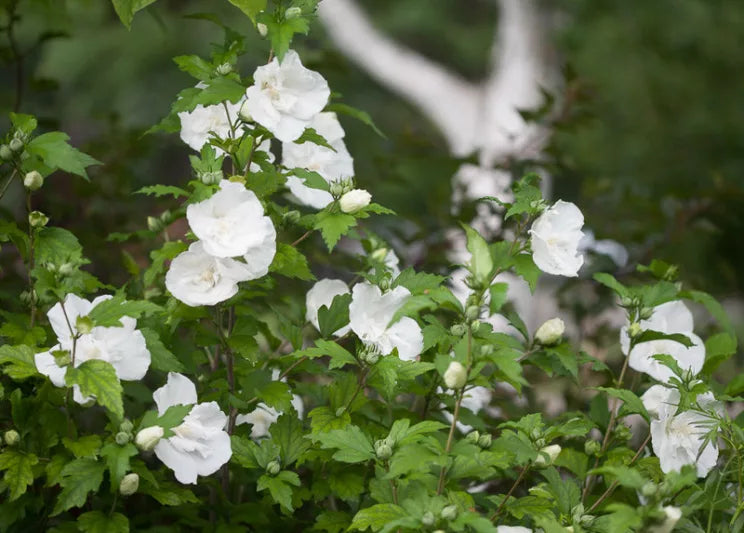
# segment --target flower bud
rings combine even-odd
[[[443,376],[445,385],[451,389],[458,390],[463,388],[467,381],[467,372],[464,366],[460,363],[456,361],[451,361]]]
[[[24,144],[22,139],[18,138],[13,138],[9,143],[9,148],[14,152],[19,152],[23,150]]]
[[[266,467],[266,471],[269,475],[274,476],[278,474],[281,470],[281,466],[279,462],[275,460],[273,460],[268,463]]]
[[[422,525],[427,526],[431,526],[435,524],[436,519],[434,515],[431,511],[426,511],[428,512],[425,512],[421,519]]]
[[[120,483],[119,487],[119,491],[122,496],[128,496],[133,494],[137,492],[139,484],[139,475],[135,473],[129,473],[123,477]]]
[[[151,451],[157,444],[164,435],[164,429],[159,426],[152,426],[140,430],[135,437],[135,443],[137,447],[144,451]]]
[[[478,441],[478,444],[481,448],[486,449],[490,448],[492,444],[492,436],[489,434],[483,434],[485,435],[481,435]]]
[[[442,519],[449,521],[453,520],[457,517],[458,513],[457,507],[454,505],[450,505],[443,508],[440,515]]]
[[[302,10],[301,8],[296,6],[292,6],[285,11],[285,18],[286,20],[290,20],[298,17],[302,15]]]
[[[215,70],[218,75],[223,76],[224,76],[232,72],[233,68],[231,64],[227,63],[223,63],[219,65],[218,65]]]
[[[91,332],[94,326],[93,320],[86,316],[78,316],[76,320],[76,325],[75,325],[77,332],[83,335],[87,334]]]
[[[667,506],[661,509],[664,514],[664,518],[661,524],[653,526],[647,530],[650,533],[670,533],[673,531],[676,524],[682,516],[681,509],[673,506]]]
[[[628,330],[628,334],[630,338],[634,338],[638,336],[642,333],[642,328],[638,322],[634,322],[629,325]]]
[[[554,444],[556,445],[550,445],[542,448],[538,456],[535,460],[535,464],[539,466],[547,466],[553,463],[560,453],[561,449],[560,445]]]
[[[561,319],[556,317],[544,322],[538,329],[535,335],[535,338],[540,345],[547,346],[557,344],[561,339],[565,330],[565,324]]]
[[[35,191],[41,188],[45,179],[43,177],[38,171],[34,170],[27,173],[26,174],[23,179],[24,187],[31,191]]]
[[[266,37],[268,30],[267,26],[263,23],[257,23],[256,27],[261,37]]]
[[[344,194],[340,199],[340,207],[342,212],[347,213],[353,213],[358,211],[369,205],[371,198],[371,194],[365,190],[361,189],[354,189]]]
[[[478,306],[472,305],[466,308],[465,315],[467,320],[470,321],[476,320],[480,315],[480,309]]]
[[[133,424],[130,420],[125,418],[121,423],[119,429],[119,430],[124,432],[131,433],[133,429]]]
[[[157,233],[158,232],[162,231],[165,225],[161,219],[157,217],[151,216],[147,216],[147,226],[149,230]]]
[[[450,333],[454,336],[460,337],[464,335],[467,331],[467,326],[463,324],[454,324],[450,329]]]
[[[474,430],[467,434],[466,438],[466,442],[467,441],[473,444],[478,444],[480,437],[480,433],[476,430]]]
[[[13,154],[10,148],[7,144],[4,144],[0,145],[0,159],[6,161],[12,160]]]
[[[598,441],[592,440],[587,440],[584,445],[584,450],[587,455],[595,455],[599,453],[601,449],[601,445]]]
[[[131,439],[131,434],[127,432],[121,431],[116,434],[115,439],[116,443],[121,446],[123,446],[127,444]]]
[[[13,446],[17,445],[20,441],[20,435],[16,430],[12,429],[5,432],[3,436],[4,441],[7,446]]]
[[[45,214],[39,211],[31,211],[28,216],[28,220],[31,227],[35,228],[39,228],[44,227],[48,223],[49,219]]]

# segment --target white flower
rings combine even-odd
[[[342,212],[347,213],[353,213],[369,205],[371,199],[371,195],[368,191],[361,189],[353,189],[343,195],[340,199],[339,204]]]
[[[215,402],[197,404],[196,385],[183,375],[170,372],[166,385],[156,390],[153,396],[161,416],[172,405],[189,405],[196,404],[186,416],[180,425],[172,429],[174,435],[166,439],[161,439],[155,447],[155,453],[160,460],[173,471],[177,480],[182,483],[196,483],[197,475],[206,476],[215,472],[230,459],[232,453],[229,435],[224,429],[228,419]]]
[[[664,473],[679,471],[684,465],[695,465],[698,477],[705,477],[717,463],[718,451],[716,442],[705,443],[705,436],[709,431],[712,419],[699,411],[686,411],[675,415],[680,398],[678,391],[655,384],[641,398],[651,417],[650,429],[654,454],[659,458],[661,469]],[[704,407],[719,410],[720,406],[709,392],[698,397],[698,402]]]
[[[467,381],[467,372],[464,366],[460,363],[456,361],[451,361],[443,376],[445,385],[450,389],[454,389],[458,390],[463,388]]]
[[[144,451],[152,451],[157,444],[164,435],[164,429],[160,426],[152,426],[141,429],[136,435],[134,440],[137,447]]]
[[[198,241],[191,244],[188,250],[178,255],[172,262],[166,275],[165,282],[167,288],[175,298],[189,306],[214,305],[230,298],[238,292],[238,282],[255,279],[246,264],[230,258],[220,258],[214,257],[205,252],[202,241]]]
[[[538,329],[535,335],[536,340],[542,345],[547,346],[558,343],[561,339],[565,330],[565,324],[561,319],[556,317],[544,322]]]
[[[348,286],[343,281],[335,279],[324,279],[315,283],[313,287],[306,293],[306,320],[312,324],[316,329],[320,330],[318,315],[319,309],[323,306],[330,307],[335,297],[336,296],[350,293]],[[338,336],[344,336],[349,330],[349,326],[345,326],[333,333]]]
[[[530,229],[533,260],[540,270],[550,274],[575,277],[583,263],[583,257],[578,251],[578,246],[583,236],[581,229],[585,219],[577,206],[572,203],[559,200],[537,218]]]
[[[35,354],[35,364],[39,372],[49,377],[53,384],[58,387],[65,387],[66,366],[59,366],[51,352],[65,350],[69,352],[71,359],[74,346],[74,361],[70,361],[74,367],[93,359],[103,360],[111,364],[119,379],[132,381],[142,379],[148,370],[151,360],[151,356],[142,333],[136,329],[136,320],[130,317],[121,317],[121,327],[94,327],[84,335],[77,331],[76,323],[78,318],[88,315],[98,304],[111,298],[110,294],[96,297],[92,302],[70,293],[65,297],[64,304],[58,303],[50,309],[47,315],[57,338],[58,344],[46,352]],[[74,399],[79,403],[85,403],[92,398],[82,396],[78,387],[74,385]],[[77,341],[73,344],[73,335],[78,335]]]
[[[679,333],[687,336],[694,346],[688,347],[675,341],[660,339],[637,344],[629,354],[629,366],[638,371],[646,373],[661,382],[668,382],[674,375],[671,369],[654,359],[653,355],[662,354],[672,355],[682,370],[690,370],[694,375],[701,371],[705,360],[705,348],[702,339],[692,332],[694,326],[692,315],[682,301],[674,301],[657,306],[649,319],[640,321],[641,330],[651,330],[669,334]],[[621,330],[620,336],[621,348],[626,355],[630,347],[630,340],[627,326]]]
[[[264,215],[264,209],[255,194],[240,183],[222,179],[220,183],[220,190],[208,199],[188,206],[187,217],[189,225],[196,236],[202,241],[205,252],[216,257],[225,258],[243,255],[262,243],[266,235],[275,232],[270,218]]]
[[[298,144],[290,142],[284,143],[282,148],[283,166],[289,169],[296,168],[303,168],[317,173],[330,183],[353,177],[354,173],[353,160],[346,147],[343,138],[345,134],[335,114],[331,112],[323,112],[315,116],[308,126],[312,128],[327,141],[334,150],[309,142]],[[331,203],[333,198],[329,192],[308,187],[304,184],[304,180],[296,176],[289,176],[287,180],[287,186],[295,197],[303,204],[320,210]]]
[[[304,67],[296,51],[288,50],[280,64],[277,57],[268,64],[257,68],[254,74],[254,84],[247,89],[244,109],[257,122],[273,133],[275,137],[284,142],[291,142],[299,137],[315,115],[321,111],[326,104],[331,93],[326,80],[319,74]]]
[[[181,124],[180,138],[191,148],[199,152],[213,134],[220,138],[225,139],[231,135],[231,120],[234,124],[237,119],[241,104],[240,102],[233,104],[227,101],[225,105],[219,104],[206,106],[198,105],[190,112],[182,112],[178,113]],[[224,153],[220,148],[215,147],[217,154]],[[200,83],[197,87],[205,87]]]
[[[354,286],[352,293],[352,301],[349,309],[351,330],[364,342],[373,345],[383,355],[388,355],[397,347],[399,357],[404,360],[415,360],[423,348],[423,337],[421,329],[416,321],[408,317],[402,317],[395,324],[390,324],[395,314],[403,305],[410,295],[410,291],[401,285],[383,294],[380,288],[364,281]]]
[[[676,524],[682,516],[682,512],[681,509],[673,506],[666,506],[662,509],[665,515],[664,521],[660,524],[652,527],[647,531],[650,533],[670,533],[673,531]]]

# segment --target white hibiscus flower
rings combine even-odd
[[[181,424],[172,429],[174,436],[159,440],[154,450],[157,457],[168,467],[173,470],[177,481],[186,484],[195,484],[198,476],[207,476],[215,472],[230,459],[232,454],[230,437],[224,429],[228,419],[215,402],[197,404],[196,386],[188,378],[180,374],[170,372],[166,385],[154,391],[153,396],[161,416],[173,405],[194,405]]]
[[[297,53],[290,49],[285,55],[280,65],[277,57],[268,64],[257,68],[254,74],[254,84],[246,90],[246,99],[243,109],[250,114],[255,121],[273,133],[275,137],[284,142],[291,142],[300,137],[314,116],[320,112],[326,104],[330,95],[330,90],[326,81],[319,73],[307,69],[303,66]]]
[[[312,324],[318,330],[320,330],[318,315],[319,309],[323,306],[330,307],[335,297],[336,296],[350,293],[348,286],[343,281],[335,279],[324,279],[315,283],[311,289],[306,293],[306,320]],[[349,326],[345,326],[333,333],[338,336],[344,336],[349,330]]]
[[[220,190],[207,199],[187,207],[187,218],[190,228],[203,244],[205,252],[215,257],[226,258],[244,255],[262,244],[267,236],[276,235],[270,218],[264,215],[264,209],[257,197],[241,183],[222,180],[220,184]]]
[[[578,276],[578,272],[584,261],[583,256],[578,252],[579,243],[583,237],[581,229],[585,219],[577,206],[572,203],[560,200],[543,212],[534,222],[530,230],[533,259],[538,268],[544,272],[551,274],[572,277]]]
[[[283,159],[282,163],[287,169],[302,168],[316,172],[330,183],[353,177],[354,173],[353,160],[344,143],[343,138],[345,134],[335,114],[331,112],[323,112],[315,116],[308,126],[312,128],[328,142],[332,149],[309,142],[298,144],[291,142],[283,142],[282,155]],[[294,176],[289,176],[287,180],[287,186],[295,197],[303,204],[318,209],[322,209],[332,202],[333,198],[329,192],[308,187],[301,178]]]
[[[410,296],[410,291],[401,285],[383,294],[380,288],[367,282],[363,282],[354,286],[352,293],[352,301],[349,309],[351,330],[364,342],[373,346],[383,355],[388,355],[397,347],[399,357],[403,360],[415,360],[423,348],[423,337],[421,328],[416,321],[408,317],[403,317],[393,324],[389,324],[396,313]]]
[[[97,359],[105,361],[112,365],[119,379],[131,381],[143,379],[151,363],[151,356],[142,333],[136,329],[136,319],[129,317],[121,317],[121,327],[93,327],[88,333],[80,334],[76,326],[77,319],[87,315],[100,303],[113,297],[106,295],[97,297],[92,302],[72,294],[67,294],[64,301],[64,311],[62,304],[58,303],[50,309],[47,315],[53,330],[57,336],[58,344],[49,350],[35,355],[35,364],[39,372],[49,377],[53,384],[58,387],[65,387],[66,366],[59,366],[52,352],[63,350],[69,351],[71,356],[74,347],[74,361],[70,362],[77,367],[87,360]],[[79,404],[91,400],[80,393],[79,387],[74,385],[74,398]],[[73,344],[73,335],[78,335],[77,341]]]
[[[699,411],[685,411],[675,415],[680,398],[678,391],[655,384],[642,396],[642,400],[651,417],[650,429],[654,454],[659,458],[661,468],[664,473],[679,471],[684,465],[695,465],[698,477],[705,477],[716,464],[718,457],[717,442],[705,442],[705,436],[709,432],[712,419]],[[721,406],[710,393],[698,396],[698,404],[707,409],[720,410]]]
[[[666,383],[674,374],[669,368],[653,358],[654,355],[663,354],[672,355],[682,370],[690,370],[694,375],[701,371],[705,360],[705,351],[704,342],[692,331],[694,326],[692,314],[682,301],[673,301],[655,307],[653,313],[649,319],[640,321],[641,329],[657,331],[668,334],[680,333],[688,337],[694,346],[688,347],[675,341],[660,339],[637,344],[629,354],[630,344],[630,339],[627,332],[627,326],[623,327],[620,334],[620,340],[623,353],[628,354],[630,367],[638,371],[646,373],[657,380]]]

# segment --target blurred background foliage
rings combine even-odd
[[[739,0],[627,0],[622,3],[590,0],[556,0],[543,2],[555,28],[549,38],[566,77],[557,101],[571,95],[570,113],[556,127],[545,164],[553,178],[553,196],[578,203],[598,238],[613,238],[629,246],[632,261],[648,262],[654,256],[680,265],[683,279],[720,296],[737,296],[744,285],[744,215],[744,55],[740,44],[744,30],[744,4]],[[249,53],[243,58],[241,74],[247,76],[268,57],[269,45],[258,37],[249,20],[225,0],[160,0],[136,16],[130,32],[122,26],[108,0],[0,0],[0,130],[7,129],[7,112],[16,109],[39,116],[41,125],[69,132],[75,144],[105,164],[91,170],[91,183],[59,174],[50,179],[34,207],[49,214],[53,224],[66,227],[79,236],[97,276],[116,285],[128,278],[119,243],[102,241],[106,234],[145,228],[146,217],[176,206],[172,201],[135,195],[131,192],[152,183],[182,183],[189,177],[188,148],[175,136],[143,135],[144,131],[165,116],[177,92],[193,83],[172,61],[173,56],[187,54],[209,55],[209,43],[223,40],[219,26],[186,15],[208,11],[247,36]],[[375,229],[398,244],[423,239],[427,247],[417,266],[435,270],[446,267],[444,231],[456,223],[450,212],[451,178],[461,162],[451,158],[441,134],[413,107],[378,85],[334,48],[317,22],[308,37],[295,39],[306,66],[321,71],[344,102],[367,111],[387,136],[385,140],[361,123],[342,117],[360,184],[412,223],[404,225],[381,216]],[[358,0],[376,26],[405,44],[473,81],[486,75],[498,12],[494,0]],[[21,189],[7,193],[0,208],[7,215],[23,215]],[[145,261],[152,243],[129,242],[122,247],[138,261]],[[8,15],[13,11],[19,17],[13,28],[14,46],[8,40]],[[19,70],[13,47],[24,56]],[[19,103],[16,79],[23,80]]]

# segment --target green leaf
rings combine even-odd
[[[121,480],[130,468],[130,457],[138,455],[138,450],[132,443],[128,443],[123,446],[113,443],[108,443],[101,450],[101,455],[105,460],[110,474],[112,486],[118,486]]]
[[[62,439],[63,444],[65,448],[72,452],[76,458],[89,457],[93,458],[97,457],[98,453],[101,448],[102,442],[100,436],[96,435],[87,435],[74,441],[66,437]]]
[[[183,365],[171,351],[167,349],[160,339],[159,335],[153,330],[149,328],[138,328],[145,339],[147,348],[150,352],[151,356],[151,367],[165,372],[181,372],[186,369]]]
[[[330,308],[324,305],[318,310],[318,321],[320,328],[320,332],[323,337],[331,337],[338,330],[349,324],[349,307],[351,300],[351,294],[346,293],[335,296],[331,304]]]
[[[96,359],[92,359],[84,362],[75,368],[69,366],[65,377],[68,386],[79,385],[81,392],[84,396],[95,396],[96,401],[102,406],[106,408],[118,418],[123,419],[122,386],[112,365],[105,361]]]
[[[387,138],[383,132],[377,127],[368,113],[345,104],[339,103],[334,103],[326,106],[325,110],[347,115],[360,121],[373,129],[376,134],[383,138]]]
[[[340,368],[347,364],[357,365],[358,363],[352,354],[335,342],[322,339],[315,340],[316,346],[295,352],[295,355],[299,357],[306,356],[310,358],[315,358],[329,356],[330,358],[329,369]]]
[[[375,457],[374,451],[369,437],[363,433],[358,426],[352,425],[345,428],[333,430],[326,433],[311,434],[312,441],[320,442],[322,449],[335,448],[339,450],[332,456],[335,460],[348,463],[357,463],[369,460]]]
[[[189,193],[185,190],[176,186],[166,185],[152,185],[143,187],[134,192],[134,194],[143,194],[158,197],[167,196],[171,196],[176,199],[180,197],[188,197]]]
[[[21,380],[38,374],[34,360],[34,352],[31,347],[24,345],[12,346],[3,344],[0,348],[0,364],[3,368],[4,373],[14,380]]]
[[[77,521],[79,530],[85,533],[129,533],[129,522],[126,516],[119,513],[107,514],[100,511],[91,511],[80,515]]]
[[[295,462],[310,446],[310,442],[304,438],[302,421],[292,414],[286,413],[281,415],[275,423],[269,429],[272,439],[279,447],[281,452],[282,464],[288,466]]]
[[[34,455],[6,448],[6,449],[0,456],[0,470],[4,470],[3,482],[7,487],[9,494],[9,500],[12,501],[17,499],[26,492],[28,486],[32,484],[34,479],[32,471],[32,467],[38,463],[38,458]]]
[[[99,487],[103,479],[103,474],[106,468],[104,464],[89,458],[82,458],[71,461],[62,469],[60,485],[64,488],[58,497],[57,502],[51,515],[54,516],[73,507],[80,507],[85,504],[89,492],[96,491]]]
[[[27,150],[30,154],[35,155],[42,159],[45,165],[54,169],[60,169],[81,176],[87,180],[89,179],[85,169],[89,166],[101,164],[99,161],[71,146],[68,142],[69,136],[62,132],[49,132],[41,135],[31,140],[27,146]]]
[[[135,13],[140,10],[155,2],[157,0],[112,0],[113,5],[116,12],[123,24],[129,29],[131,29],[131,24]]]
[[[295,278],[307,281],[316,279],[310,270],[306,257],[294,247],[280,242],[277,246],[276,254],[270,267],[270,271],[283,275],[290,278]]]
[[[472,254],[468,266],[468,268],[477,283],[482,285],[489,282],[493,267],[493,260],[487,243],[479,233],[468,225],[462,225],[466,232],[467,240],[467,250]]]
[[[266,9],[267,0],[227,0],[233,5],[240,9],[245,14],[249,17],[251,21],[255,24],[257,15],[262,11]]]
[[[622,416],[629,414],[640,414],[649,422],[649,415],[645,408],[641,399],[630,390],[602,387],[596,387],[596,390],[605,392],[610,396],[617,398],[623,401],[623,406],[621,412]]]
[[[125,317],[138,318],[143,315],[151,315],[162,311],[161,307],[154,303],[146,300],[127,301],[122,293],[114,296],[114,297],[99,303],[92,309],[88,316],[93,321],[96,326],[114,327],[121,326],[120,318]]]
[[[322,237],[328,248],[330,253],[343,235],[347,234],[352,227],[356,226],[357,222],[354,216],[342,213],[331,213],[325,210],[317,214],[314,225],[314,229],[321,231]]]
[[[369,527],[374,531],[379,531],[387,524],[395,520],[407,517],[408,515],[407,511],[401,507],[397,505],[389,503],[382,503],[360,510],[354,517],[348,530],[366,531]]]

